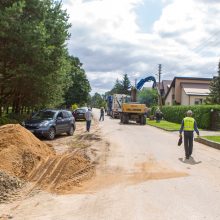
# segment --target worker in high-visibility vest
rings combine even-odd
[[[191,110],[188,110],[187,113],[187,117],[185,117],[182,121],[181,127],[179,131],[180,138],[181,136],[182,138],[182,133],[184,130],[184,140],[185,156],[188,160],[191,155],[193,150],[193,133],[195,130],[197,134],[199,137],[199,132],[196,121],[195,120],[192,116],[192,114],[193,114]]]

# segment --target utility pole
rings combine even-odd
[[[158,102],[158,103],[160,107],[161,110],[162,106],[162,101],[160,88],[161,82],[161,76],[162,72],[161,74],[162,66],[160,63],[158,66],[158,73],[159,79],[159,83],[158,88],[159,86],[158,91],[159,97]]]

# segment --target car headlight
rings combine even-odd
[[[49,125],[49,122],[47,121],[41,123],[40,122],[39,127],[45,127]]]

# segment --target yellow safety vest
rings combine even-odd
[[[194,125],[195,119],[191,117],[186,117],[182,120],[184,120],[184,131],[194,131]]]

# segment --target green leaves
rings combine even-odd
[[[69,57],[70,64],[70,68],[71,68],[68,74],[68,78],[70,82],[70,86],[68,90],[66,91],[65,96],[65,103],[68,107],[72,106],[72,104],[76,103],[80,105],[83,105],[88,102],[89,94],[89,93],[91,90],[90,84],[85,73],[84,69],[81,68],[82,64],[80,62],[79,58],[75,57]]]
[[[218,69],[218,76],[214,77],[210,85],[210,89],[211,93],[210,92],[209,98],[208,100],[212,102],[210,103],[219,104],[220,104],[220,62],[219,60]]]
[[[220,110],[220,105],[195,105],[193,106],[164,106],[163,105],[162,110],[165,120],[176,123],[181,123],[182,119],[186,116],[186,113],[189,109],[193,111],[193,116],[196,120],[199,128],[208,129],[210,128],[211,124],[211,110]]]
[[[17,1],[9,0],[7,1],[1,1],[0,6],[0,73],[1,77],[0,86],[0,107],[13,106],[13,111],[18,112],[24,107],[31,107],[31,108],[47,106],[56,106],[63,102],[63,96],[69,85],[68,75],[70,68],[69,59],[65,43],[69,36],[68,29],[70,26],[67,13],[61,9],[61,4],[53,0],[38,1],[40,0],[23,0]]]
[[[137,99],[139,103],[147,104],[145,105],[149,107],[156,105],[157,105],[158,101],[158,94],[156,89],[147,88],[143,88],[139,93],[138,91],[138,97]]]

